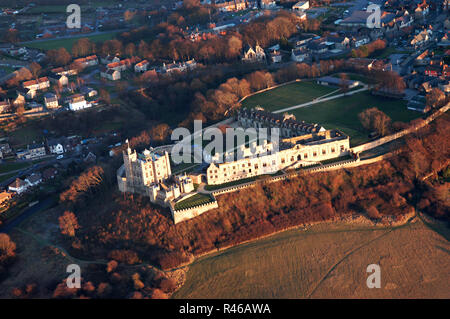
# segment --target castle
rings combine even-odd
[[[149,197],[151,201],[163,206],[169,206],[172,201],[194,191],[194,187],[192,179],[188,176],[184,175],[173,176],[171,171],[170,160],[167,152],[162,153],[146,150],[142,153],[132,152],[129,147],[123,153],[124,164],[119,169],[117,173],[118,184],[120,192],[126,192],[137,193]]]
[[[259,145],[253,140],[249,141],[249,147],[240,144],[238,151],[241,155],[236,158],[234,152],[216,153],[212,158],[211,164],[207,167],[205,176],[208,185],[218,185],[266,174],[274,174],[282,170],[291,169],[314,165],[326,160],[350,154],[350,146],[349,137],[338,130],[328,130],[317,124],[311,124],[297,121],[294,116],[286,114],[282,115],[274,114],[257,108],[255,109],[241,109],[236,116],[237,124],[245,128],[278,128],[281,140],[276,142],[260,141]],[[175,223],[195,217],[211,209],[218,207],[217,201],[212,197],[210,202],[190,207],[176,208],[175,204],[197,194],[194,187],[193,177],[185,175],[172,175],[169,155],[166,151],[158,152],[151,149],[138,153],[128,147],[123,153],[124,164],[117,171],[118,186],[120,191],[140,194],[149,197],[152,202],[170,208]],[[201,179],[196,179],[196,183],[201,183]]]

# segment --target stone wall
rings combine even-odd
[[[216,200],[214,198],[214,201],[206,204],[196,206],[186,209],[179,210],[175,210],[174,205],[175,204],[170,204],[170,208],[175,225],[176,224],[183,221],[191,219],[200,215],[207,211],[211,210],[212,209],[218,208],[218,204]]]
[[[416,125],[401,131],[388,136],[383,137],[374,141],[363,144],[352,148],[353,153],[359,153],[379,146],[387,143],[411,133],[423,127],[428,124],[434,120],[439,116],[447,111],[450,107],[450,103],[447,104]]]

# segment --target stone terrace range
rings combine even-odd
[[[245,128],[253,127],[254,128],[271,128],[275,127],[280,129],[280,133],[281,137],[292,137],[307,134],[312,134],[326,131],[326,129],[320,125],[307,123],[303,121],[300,122],[296,120],[295,116],[291,114],[277,114],[266,111],[259,107],[251,109],[243,108],[237,114],[237,120],[240,125]]]

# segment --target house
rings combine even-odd
[[[42,182],[42,175],[39,173],[33,173],[25,179],[25,182],[31,187],[32,187],[36,186]]]
[[[310,41],[307,45],[307,47],[310,51],[312,55],[317,55],[325,53],[328,51],[328,47],[324,42],[319,39],[318,40]]]
[[[310,8],[310,6],[309,1],[300,1],[298,2],[292,6],[292,10],[297,11],[304,11]]]
[[[52,73],[56,75],[63,75],[68,76],[77,75],[78,73],[78,71],[76,69],[68,67],[64,68],[60,67],[59,68],[55,68],[51,70]]]
[[[46,155],[45,145],[41,144],[31,144],[33,145],[28,145],[26,150],[24,150],[16,152],[16,155],[18,159],[24,159],[28,160],[42,157]]]
[[[407,109],[420,112],[423,113],[427,113],[425,112],[429,111],[429,107],[426,106],[426,100],[425,96],[421,95],[416,95],[410,99],[407,105]]]
[[[86,162],[91,163],[95,163],[96,161],[96,155],[91,152],[90,152],[84,157],[83,161]]]
[[[8,99],[1,101],[0,102],[0,113],[3,113],[9,111],[10,105],[10,103]]]
[[[41,77],[36,80],[32,80],[24,82],[23,82],[22,86],[26,89],[35,91],[40,90],[42,90],[50,87],[50,83],[47,77]]]
[[[218,0],[216,1],[215,2],[215,6],[219,11],[223,12],[227,12],[238,11],[243,10],[247,8],[247,1],[245,0]]]
[[[288,40],[295,48],[306,45],[309,41],[313,40],[316,36],[315,34],[302,34],[291,38]]]
[[[74,60],[74,63],[80,64],[83,68],[98,65],[98,58],[96,55],[92,55],[84,58],[81,58]]]
[[[439,43],[438,42],[438,46],[446,47],[450,46],[450,31],[447,31],[441,39]]]
[[[423,2],[417,5],[416,9],[414,11],[416,18],[422,18],[429,14],[429,11],[430,7],[426,2],[426,0],[423,0]]]
[[[44,96],[44,101],[46,108],[51,109],[59,108],[59,103],[56,94],[48,92]]]
[[[8,186],[8,190],[15,193],[20,194],[26,191],[29,186],[26,182],[19,178],[18,177],[15,181]]]
[[[115,56],[108,55],[107,57],[103,58],[101,58],[101,62],[106,65],[111,64],[109,63],[119,62],[120,60],[120,59],[117,55]]]
[[[1,159],[8,155],[12,153],[12,150],[9,144],[7,143],[3,143],[1,144],[0,145],[0,157]]]
[[[355,81],[346,79],[344,83],[342,79],[329,76],[320,77],[317,81],[318,84],[322,85],[339,87],[344,86],[348,89],[356,87],[361,84],[359,81]]]
[[[366,27],[367,25],[367,20],[372,13],[371,12],[355,10],[350,16],[342,20],[339,24],[340,26],[353,28]]]
[[[245,47],[242,59],[243,62],[261,62],[265,60],[266,59],[266,55],[263,49],[257,44],[254,50],[249,44]]]
[[[276,6],[276,1],[274,0],[260,0],[259,3],[260,7],[263,9],[267,9],[272,8]]]
[[[79,92],[85,96],[89,97],[93,97],[97,95],[98,95],[97,89],[96,91],[95,89],[88,87],[82,87]]]
[[[274,63],[280,63],[282,60],[282,55],[280,51],[273,51],[271,52],[270,53],[270,58],[273,64]]]
[[[78,111],[87,108],[91,107],[92,105],[86,101],[84,96],[80,94],[76,94],[72,96],[71,96],[68,98],[69,108],[71,111]]]
[[[100,76],[109,80],[114,81],[118,80],[121,78],[121,74],[120,71],[111,69],[103,68],[102,68],[100,72]]]
[[[63,74],[52,74],[54,75],[49,75],[48,77],[50,81],[51,82],[61,86],[64,86],[68,84],[69,80],[67,76]]]
[[[364,35],[359,35],[361,36],[357,36],[352,39],[352,45],[356,48],[360,47],[361,46],[369,43],[370,42],[370,38],[369,37]]]
[[[307,50],[304,48],[299,48],[295,49],[292,49],[291,56],[291,60],[295,61],[296,62],[302,62],[306,59],[307,59],[309,55]]]
[[[44,180],[47,180],[54,179],[54,177],[58,174],[58,170],[55,168],[48,168],[44,170],[42,174]]]
[[[333,35],[335,36],[329,36],[326,38],[326,42],[329,43],[331,43],[334,48],[337,49],[342,50],[346,48],[350,43],[350,39],[347,37],[343,36],[339,36]]]
[[[14,106],[25,105],[26,101],[26,92],[24,89],[20,88],[16,89],[18,90],[11,91],[9,95],[10,99],[10,104]]]
[[[424,30],[422,31],[413,37],[414,38],[410,41],[410,45],[415,48],[419,47],[431,40],[432,32],[431,30]]]
[[[181,63],[175,63],[175,62],[167,65],[164,63],[162,68],[162,72],[166,73],[179,72],[184,72],[188,70],[192,70],[196,68],[197,64],[195,60],[194,59]]]
[[[450,81],[448,80],[441,80],[438,85],[438,87],[440,90],[448,95],[450,94]]]
[[[58,138],[56,139],[48,139],[47,142],[47,146],[51,154],[57,154],[59,155],[64,153],[65,152],[65,148],[64,147],[65,143],[64,138]]]
[[[140,72],[141,73],[146,72],[149,64],[150,63],[146,60],[144,60],[136,64],[134,68],[136,73]]]
[[[1,193],[0,191],[0,205],[4,205],[6,202],[12,198],[12,194],[10,192],[6,191],[2,191]]]

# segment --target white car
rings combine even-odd
[[[64,155],[59,155],[55,158],[58,160],[65,158],[64,157]]]

